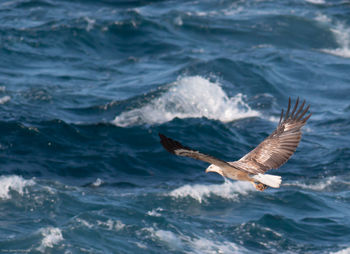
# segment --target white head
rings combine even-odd
[[[223,174],[223,170],[219,167],[212,164],[213,165],[211,165],[207,168],[205,172],[207,173],[210,172],[214,172],[219,174],[223,176],[224,176]]]

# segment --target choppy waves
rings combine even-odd
[[[0,50],[2,58],[0,62],[0,162],[1,166],[0,187],[0,253],[256,253],[349,253],[350,225],[349,132],[350,107],[349,100],[350,19],[347,2],[340,0],[262,1],[172,1],[94,1],[7,0],[0,3]],[[159,145],[158,132],[163,132],[189,146],[222,159],[237,159],[253,148],[273,131],[278,121],[281,108],[286,106],[289,96],[294,101],[298,96],[310,103],[313,115],[303,130],[303,137],[294,155],[277,173],[283,177],[282,188],[257,192],[249,182],[224,181],[217,175],[203,173],[203,162],[172,156]]]
[[[123,127],[138,124],[159,124],[173,120],[175,118],[198,118],[205,117],[209,119],[218,120],[223,122],[227,122],[242,118],[258,116],[261,115],[256,111],[252,110],[243,100],[243,95],[240,93],[230,99],[221,87],[219,83],[215,83],[199,76],[181,78],[170,86],[167,91],[144,106],[124,112],[115,118],[113,122],[115,125]]]
[[[183,251],[187,253],[251,253],[244,246],[240,240],[231,240],[231,233],[237,234],[239,239],[254,239],[254,234],[259,236],[258,244],[266,250],[280,250],[280,246],[275,242],[276,238],[282,241],[286,226],[294,228],[299,232],[306,232],[310,222],[313,228],[317,226],[316,222],[323,219],[301,214],[301,219],[291,219],[291,214],[283,216],[277,215],[269,215],[269,209],[274,212],[280,201],[284,205],[286,199],[293,203],[293,191],[297,191],[299,197],[307,196],[304,190],[314,194],[323,191],[331,192],[340,183],[349,184],[344,180],[332,177],[314,183],[299,181],[288,181],[279,189],[275,191],[268,190],[263,193],[256,191],[250,183],[227,180],[221,184],[187,184],[176,187],[164,186],[160,188],[150,188],[140,187],[129,189],[127,196],[121,187],[113,188],[100,184],[90,185],[83,187],[64,185],[58,182],[31,179],[27,180],[19,176],[2,176],[0,182],[7,187],[2,192],[2,204],[16,203],[19,198],[22,204],[16,206],[18,211],[29,208],[30,213],[25,216],[36,216],[37,212],[53,214],[56,209],[73,210],[75,215],[67,220],[60,226],[51,220],[50,226],[46,226],[40,221],[39,227],[21,240],[32,245],[16,251],[38,251],[44,253],[53,250],[68,251],[66,250],[87,251],[95,250],[92,245],[85,246],[81,244],[74,247],[71,238],[76,238],[83,232],[96,232],[110,239],[124,235],[133,239],[129,247],[122,245],[112,250],[119,250],[117,248],[153,251],[153,244],[159,245],[163,251]],[[240,213],[250,199],[257,200],[255,205],[268,213],[262,216],[252,217],[247,223]],[[231,223],[229,228],[225,228],[226,223],[219,218],[228,215],[236,218],[240,218],[238,222]],[[316,201],[316,196],[311,195],[308,206],[325,205],[323,200]],[[171,219],[180,215],[190,225]],[[322,225],[328,230],[332,225],[336,225],[336,221],[330,220],[329,224]],[[193,224],[189,221],[201,219],[201,223]],[[103,202],[107,199],[116,204],[112,205]],[[227,212],[225,208],[234,206],[232,211]],[[211,212],[205,210],[209,208],[216,215],[212,218]],[[282,228],[276,225],[274,221],[280,221]],[[215,235],[217,230],[225,233],[222,235]],[[252,209],[246,212],[255,214],[256,210]],[[269,208],[264,206],[265,202],[270,202]],[[328,199],[329,194],[325,194],[322,199]],[[8,196],[13,192],[20,195]],[[337,253],[347,253],[345,249]],[[10,246],[17,243],[9,241]],[[304,203],[305,199],[296,202]],[[132,218],[126,215],[132,213]],[[61,215],[54,215],[55,219]],[[134,210],[135,203],[138,208]]]

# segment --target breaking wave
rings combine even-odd
[[[238,247],[237,245],[229,241],[219,242],[213,241],[202,237],[197,239],[196,239],[191,242],[194,248],[194,253],[241,253],[245,253],[245,251],[242,247]]]
[[[238,181],[234,182],[227,180],[222,184],[217,184],[205,185],[201,184],[191,185],[185,185],[174,190],[169,193],[170,196],[176,198],[183,198],[190,197],[196,200],[201,203],[205,200],[212,195],[218,196],[222,198],[233,200],[237,199],[239,194],[246,195],[250,191],[254,189],[251,183]]]
[[[27,180],[20,176],[14,175],[10,175],[12,176],[0,176],[0,199],[5,199],[3,200],[10,199],[11,197],[11,191],[15,191],[21,195],[23,195],[26,191],[25,187],[31,186],[35,184],[35,181],[31,179]]]
[[[243,100],[243,95],[240,93],[233,97],[228,97],[222,88],[219,83],[210,81],[200,76],[182,78],[172,84],[169,90],[142,107],[133,109],[122,113],[116,117],[113,121],[115,125],[123,127],[140,124],[159,124],[173,120],[175,118],[200,118],[205,117],[209,119],[218,120],[224,122],[229,122],[237,119],[250,117],[259,116],[259,112],[252,110]]]
[[[0,104],[4,104],[10,101],[11,99],[11,97],[9,96],[3,96],[5,97],[1,97],[0,100]]]
[[[160,211],[161,213],[164,209],[159,207],[155,209],[151,209],[153,210],[147,212],[147,215],[151,216],[160,217],[161,215]]]
[[[296,182],[286,183],[282,185],[285,186],[294,186],[299,187],[303,189],[307,189],[317,191],[323,191],[327,189],[332,187],[334,185],[339,184],[343,184],[350,185],[350,182],[346,182],[348,181],[341,180],[335,176],[333,176],[321,180],[315,183],[305,183],[297,181]]]
[[[347,248],[336,252],[332,252],[329,254],[350,254],[350,247]]]
[[[213,253],[245,253],[246,251],[245,249],[239,246],[234,243],[227,241],[220,242],[211,240],[203,237],[190,237],[183,234],[175,234],[174,232],[167,230],[156,229],[152,227],[147,228],[143,228],[142,231],[148,234],[150,238],[154,241],[158,241],[167,246],[171,250],[183,251],[185,249],[190,249],[190,251],[184,253],[204,253],[208,254]]]
[[[339,46],[338,48],[332,49],[323,49],[320,51],[330,54],[346,58],[350,58],[350,28],[346,27],[344,23],[339,22],[335,22],[330,18],[325,15],[319,14],[316,18],[317,21],[326,25],[330,26],[330,29],[333,34],[336,41]]]
[[[323,0],[305,0],[306,2],[319,5],[320,4],[325,4],[325,1]]]
[[[44,238],[43,237],[40,247],[37,249],[41,252],[46,252],[46,248],[53,248],[54,245],[56,245],[63,240],[64,240],[61,230],[59,228],[49,227],[47,228],[41,229],[41,234],[42,234]]]

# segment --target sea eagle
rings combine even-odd
[[[268,187],[279,188],[282,181],[281,176],[266,174],[264,173],[271,169],[276,169],[283,165],[292,155],[295,151],[300,141],[302,133],[301,128],[305,125],[307,120],[311,117],[312,113],[304,117],[310,108],[310,104],[304,110],[305,100],[298,109],[299,97],[296,101],[295,106],[290,114],[291,104],[290,97],[286,113],[282,110],[278,126],[273,133],[264,140],[254,149],[237,161],[231,162],[227,162],[184,146],[180,143],[159,133],[162,145],[167,151],[176,155],[194,158],[194,159],[204,161],[211,164],[206,170],[206,172],[215,172],[225,177],[237,180],[248,181],[252,183],[257,190],[263,191]]]

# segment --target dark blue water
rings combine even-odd
[[[2,0],[0,7],[0,253],[309,253],[350,253],[350,4],[346,1],[309,0],[249,1],[212,0],[208,1],[140,1],[85,0],[65,1],[43,0]],[[275,173],[284,177],[281,188],[257,192],[250,183],[223,180],[219,175],[204,173],[207,164],[167,153],[159,143],[158,132],[162,132],[186,145],[229,161],[239,159],[272,132],[277,124],[281,108],[286,108],[289,95],[294,100],[299,96],[310,104],[313,115],[305,127],[301,143],[291,160]]]

